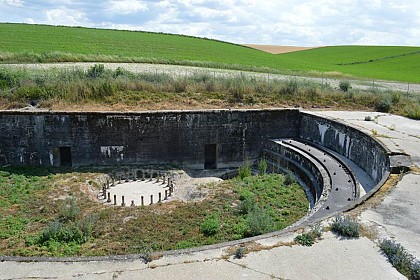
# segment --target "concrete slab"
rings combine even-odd
[[[380,235],[390,237],[394,239],[402,245],[411,253],[420,260],[420,205],[419,201],[420,195],[420,175],[413,174],[409,174],[404,176],[395,189],[391,191],[380,205],[373,209],[365,211],[361,216],[363,220],[370,221],[380,226],[385,231]]]
[[[269,251],[264,251],[253,253],[241,260],[231,260],[240,265],[256,270],[264,268],[265,273],[272,275],[276,278],[285,279],[366,279],[406,279],[401,275],[386,261],[385,257],[378,253],[378,249],[375,244],[366,238],[354,239],[345,239],[341,240],[329,232],[324,234],[322,241],[315,244],[311,247],[300,246],[296,245],[291,247],[285,246],[272,249]]]

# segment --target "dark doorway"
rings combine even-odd
[[[70,167],[72,166],[72,162],[71,149],[70,147],[61,147],[59,148],[60,154],[60,164],[61,166]]]
[[[217,144],[206,144],[205,147],[205,160],[204,169],[216,169],[217,167]]]

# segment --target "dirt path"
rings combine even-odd
[[[331,78],[307,77],[286,75],[266,73],[261,73],[233,70],[217,69],[186,66],[175,65],[128,63],[101,63],[108,69],[114,70],[120,67],[136,73],[165,73],[172,76],[188,76],[196,74],[205,74],[217,77],[233,77],[243,75],[263,79],[268,81],[275,80],[283,80],[296,79],[300,81],[310,81],[330,86],[334,88],[339,88],[339,82],[344,79]],[[371,89],[407,92],[414,94],[420,93],[420,84],[414,84],[398,82],[375,80],[359,79],[351,79],[350,81],[352,88],[367,90]],[[78,62],[76,63],[56,63],[34,64],[6,64],[0,65],[0,72],[2,67],[8,67],[34,69],[40,70],[56,68],[61,69],[72,69],[76,68],[87,69],[96,63],[92,62]]]

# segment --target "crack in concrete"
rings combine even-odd
[[[268,276],[273,279],[285,280],[289,280],[288,279],[279,277],[274,275],[275,274],[269,274],[265,272],[257,270],[253,268],[236,263],[230,260],[226,260],[227,262],[243,268],[246,269],[247,269],[260,274],[266,276]]]

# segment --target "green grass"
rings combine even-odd
[[[96,188],[95,180],[105,172],[82,170],[26,168],[1,168],[0,176],[0,255],[41,256],[69,256],[123,254],[134,253],[149,254],[153,251],[180,249],[228,241],[283,228],[293,223],[305,215],[308,209],[308,203],[303,189],[294,183],[287,185],[284,176],[276,174],[234,179],[227,181],[220,185],[208,185],[209,196],[206,200],[186,203],[175,201],[144,207],[110,207],[91,199],[85,190],[88,183],[92,188]],[[244,195],[251,195],[254,199],[248,213],[241,213],[238,208]]]
[[[377,110],[406,116],[415,119],[419,119],[420,97],[412,94],[387,91],[353,89],[350,82],[347,92],[332,88],[331,86],[310,81],[291,78],[285,81],[260,79],[241,75],[230,77],[219,77],[206,73],[197,73],[188,77],[184,76],[173,77],[169,75],[160,73],[133,73],[121,68],[110,71],[97,63],[86,71],[80,69],[66,70],[52,69],[40,71],[0,67],[0,109],[9,109],[22,108],[35,103],[38,107],[56,110],[70,110],[75,107],[79,110],[91,110],[98,107],[104,110],[120,110],[124,109],[139,110],[224,108],[239,107],[244,108],[278,107],[288,107],[297,106],[305,108],[324,107],[337,109],[368,110]]]
[[[274,55],[242,46],[219,41],[185,36],[155,33],[93,29],[74,27],[60,27],[40,25],[12,24],[0,23],[0,62],[46,62],[79,61],[142,62],[191,65],[220,68],[302,74],[343,76],[349,75],[371,79],[384,79],[420,83],[420,47],[343,46],[318,48],[309,50],[285,54]]]

